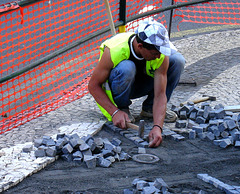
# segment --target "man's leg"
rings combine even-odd
[[[114,68],[112,70],[110,73],[109,79],[109,83],[112,93],[114,101],[117,105],[119,109],[128,109],[128,108],[131,104],[130,96],[133,84],[135,79],[136,69],[134,62],[133,62],[129,60],[125,60],[121,62]]]
[[[167,74],[167,86],[166,93],[168,102],[169,101],[173,91],[179,83],[180,77],[184,69],[185,64],[185,60],[183,56],[178,52],[176,52],[176,53],[170,56],[169,59],[169,66]]]
[[[167,86],[166,90],[167,100],[169,101],[173,91],[176,87],[179,82],[181,74],[184,69],[185,61],[184,57],[179,53],[177,52],[169,57],[169,66],[167,74]],[[148,88],[149,86],[149,91],[147,99],[144,101],[143,106],[143,110],[152,110],[153,101],[154,95],[153,84],[147,83]]]
[[[167,85],[166,92],[167,100],[169,101],[173,91],[176,87],[179,82],[181,74],[184,69],[185,61],[184,57],[179,53],[177,52],[169,57],[169,68],[167,74]],[[149,83],[148,82],[148,87],[152,88],[151,89],[148,93],[148,95],[147,99],[143,102],[142,109],[143,110],[141,114],[143,116],[152,117],[152,110],[154,94],[153,82],[152,85]],[[173,122],[175,121],[177,117],[175,113],[170,111],[167,111],[166,113],[165,122]]]

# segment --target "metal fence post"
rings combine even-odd
[[[122,23],[123,21],[123,25],[119,26],[119,32],[121,33],[126,31],[126,25],[125,27],[126,21],[126,0],[120,0],[120,6],[119,19]]]
[[[173,9],[171,9],[170,13],[169,26],[168,30],[169,38],[170,40],[171,31],[172,23]],[[174,0],[172,0],[171,5],[174,5]]]

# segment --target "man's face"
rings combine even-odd
[[[147,48],[142,47],[141,52],[142,57],[147,61],[154,60],[157,58],[160,58],[161,53],[158,51],[154,49],[150,50],[146,49]]]

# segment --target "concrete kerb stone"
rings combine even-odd
[[[230,193],[232,194],[239,193],[239,186],[237,186],[229,185],[213,177],[208,175],[209,174],[197,174],[197,178],[198,178],[204,181],[205,182],[209,183],[216,187],[217,188],[225,192],[230,194]]]

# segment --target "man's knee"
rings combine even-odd
[[[134,62],[129,60],[123,60],[125,61],[121,61],[114,69],[116,69],[116,70],[118,73],[119,74],[124,77],[124,79],[130,80],[134,79],[136,72],[136,68]]]
[[[185,69],[184,68],[186,61],[182,54],[178,52],[176,52],[176,53],[170,56],[169,59],[170,66],[173,66],[173,68],[179,70],[177,71],[181,72]]]

